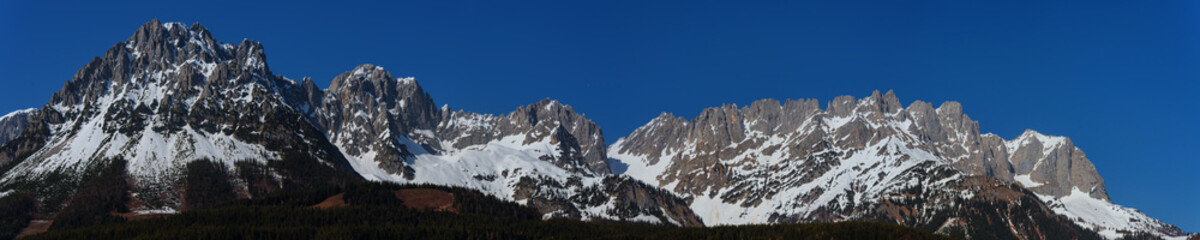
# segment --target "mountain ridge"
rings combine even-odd
[[[875,201],[908,191],[913,180],[925,185],[935,184],[947,188],[945,184],[964,181],[966,176],[984,176],[1032,190],[1030,197],[1051,211],[1110,238],[1120,237],[1125,232],[1146,231],[1169,237],[1186,236],[1179,229],[1127,208],[1112,204],[1103,186],[1103,181],[1081,150],[1065,137],[1047,136],[1031,130],[1010,141],[991,134],[979,134],[979,123],[963,113],[961,104],[949,100],[938,107],[918,100],[906,107],[901,106],[894,93],[876,91],[862,100],[849,96],[836,97],[823,110],[816,99],[786,100],[763,99],[742,107],[730,103],[705,109],[691,120],[664,113],[610,146],[610,155],[630,169],[627,174],[685,196],[708,200],[691,205],[711,224],[846,220],[867,217],[861,208],[889,205]],[[909,175],[915,169],[943,166],[964,174],[948,177]],[[724,217],[732,214],[743,216],[735,219]],[[806,206],[797,212],[790,206]],[[891,167],[879,165],[895,161]],[[939,181],[919,180],[933,177]],[[928,214],[946,210],[932,209]]]
[[[0,196],[22,191],[36,193],[48,216],[69,203],[62,195],[77,192],[87,170],[119,164],[131,183],[132,213],[173,213],[191,209],[191,177],[215,178],[230,185],[214,192],[249,199],[275,191],[313,188],[363,180],[460,186],[532,207],[546,218],[641,221],[687,226],[759,223],[865,220],[886,221],[951,235],[1009,238],[1089,237],[1092,230],[1110,239],[1142,231],[1170,238],[1186,235],[1177,228],[1112,203],[1095,168],[1069,139],[1030,131],[1011,141],[979,132],[979,123],[963,113],[961,104],[949,100],[937,107],[918,100],[904,108],[891,90],[862,98],[839,96],[822,109],[818,100],[759,100],[742,108],[733,103],[705,109],[691,120],[665,113],[608,146],[600,126],[567,105],[547,98],[503,114],[483,114],[437,106],[414,78],[397,78],[380,66],[362,64],[335,77],[324,90],[308,78],[296,80],[270,73],[262,43],[246,40],[236,44],[218,43],[204,26],[153,21],[81,68],[45,106],[34,111],[18,136],[0,146]],[[987,206],[984,212],[965,210],[964,206]],[[1007,229],[1012,235],[994,232]]]

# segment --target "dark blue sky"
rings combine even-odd
[[[364,62],[383,66],[398,76],[415,76],[439,104],[484,113],[503,113],[547,97],[564,101],[601,125],[611,143],[664,111],[691,118],[704,108],[725,103],[747,104],[759,98],[815,98],[825,102],[839,95],[867,96],[873,90],[894,89],[904,104],[920,99],[937,104],[950,99],[963,103],[965,112],[981,123],[981,129],[1011,139],[1027,129],[1071,137],[1097,166],[1115,203],[1136,208],[1190,232],[1200,231],[1200,169],[1197,94],[1200,90],[1200,3],[1193,1],[1145,1],[1054,3],[1043,1],[830,1],[835,3],[753,3],[616,1],[499,3],[503,1],[435,1],[428,3],[379,3],[344,1],[276,4],[211,1],[112,3],[105,1],[54,2],[42,1],[2,1],[0,7],[0,112],[43,105],[86,62],[127,37],[149,19],[205,24],[221,42],[236,42],[246,38],[264,43],[273,72],[293,78],[311,77],[324,87],[336,75]]]

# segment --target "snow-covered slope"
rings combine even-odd
[[[903,109],[891,91],[885,94],[876,93],[859,101],[849,96],[837,97],[822,111],[815,100],[762,100],[741,108],[731,105],[707,109],[690,121],[665,113],[609,147],[609,154],[617,164],[629,166],[624,174],[694,199],[690,207],[710,225],[789,222],[834,221],[881,218],[899,223],[941,232],[980,230],[991,217],[1001,218],[1018,238],[1047,238],[1053,224],[1066,224],[1052,218],[1045,219],[1004,217],[1005,212],[976,216],[953,206],[984,204],[1030,212],[1034,214],[1062,215],[1080,226],[1113,238],[1129,233],[1146,232],[1165,237],[1184,236],[1178,229],[1132,210],[1114,205],[1109,201],[1101,179],[1083,153],[1064,137],[1047,136],[1031,131],[1014,140],[1006,141],[992,134],[979,134],[978,123],[963,114],[959,103],[948,102],[935,109],[931,104],[918,101]],[[979,185],[1005,189],[1011,194],[995,198],[981,198],[977,189],[955,189]],[[917,219],[908,219],[892,213],[880,215],[879,209],[890,209],[894,206],[908,206]],[[918,204],[900,204],[897,200],[915,198]],[[1024,200],[1037,202],[1039,207],[1021,206]],[[979,175],[998,183],[982,183]],[[971,225],[958,230],[946,227]],[[943,215],[959,216],[955,218],[938,218]],[[932,175],[919,172],[942,172]]]
[[[379,167],[377,162],[360,160],[352,163],[357,171],[369,180],[408,183],[424,183],[465,187],[479,190],[495,197],[545,209],[545,217],[563,217],[584,219],[612,219],[681,225],[700,225],[699,221],[684,213],[687,209],[686,205],[669,193],[639,202],[628,202],[615,187],[625,184],[639,184],[634,180],[611,175],[586,176],[570,172],[543,159],[561,152],[560,147],[547,139],[531,143],[524,143],[525,136],[514,135],[479,145],[437,153],[415,152],[409,164],[413,168],[414,176],[411,180],[397,173],[391,173]],[[631,206],[635,207],[632,212],[622,212]],[[650,187],[636,191],[656,191]],[[364,155],[368,157],[377,153],[372,152]]]

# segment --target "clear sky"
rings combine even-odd
[[[868,96],[872,90],[895,90],[903,103],[921,100],[938,104],[949,99],[963,103],[965,113],[980,122],[981,130],[1011,139],[1027,129],[1071,137],[1097,166],[1115,203],[1135,208],[1190,232],[1200,232],[1200,164],[1197,123],[1200,86],[1200,1],[1098,1],[1067,3],[1044,1],[821,1],[834,3],[765,2],[757,3],[614,1],[508,3],[504,1],[428,1],[436,3],[380,3],[348,1],[265,3],[230,1],[160,1],[128,3],[0,0],[0,112],[43,105],[78,69],[151,19],[203,24],[219,41],[236,43],[244,38],[263,42],[273,72],[293,78],[310,77],[323,87],[335,76],[365,62],[383,66],[397,76],[415,76],[437,102],[457,109],[500,114],[547,97],[564,101],[602,126],[610,143],[665,111],[691,118],[707,107],[730,103],[744,105],[761,98],[815,98],[826,102],[839,95]]]

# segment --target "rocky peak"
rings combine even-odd
[[[382,67],[369,64],[362,64],[335,77],[327,90],[321,91],[309,80],[305,80],[299,85],[304,88],[308,104],[316,108],[308,116],[324,128],[331,142],[353,160],[356,171],[367,169],[381,169],[387,173],[412,178],[414,173],[406,162],[416,154],[434,150],[434,145],[417,145],[410,138],[416,130],[431,130],[440,117],[441,112],[435,109],[432,99],[410,78],[396,78]]]
[[[858,100],[854,108],[853,112],[872,118],[878,118],[884,115],[894,114],[903,108],[893,91],[889,90],[885,94],[881,94],[879,90],[874,90],[870,96]]]
[[[398,90],[401,97],[400,103],[401,107],[400,116],[407,121],[409,129],[431,129],[435,128],[441,118],[440,111],[437,107],[432,97],[418,84],[416,79],[411,77],[398,79]]]
[[[396,82],[390,72],[386,71],[383,67],[370,64],[362,64],[349,71],[345,72],[335,77],[329,88],[330,91],[339,92],[364,92],[373,94],[395,88]]]
[[[317,86],[311,78],[307,77],[300,80],[300,87],[295,89],[292,93],[293,97],[288,98],[294,101],[290,102],[299,111],[311,119],[317,119],[316,115],[319,107],[322,106],[322,102],[325,94],[323,89]]]
[[[251,69],[259,71],[269,72],[269,68],[266,64],[266,55],[263,46],[260,42],[252,41],[245,39],[237,45],[233,53],[236,60],[240,62],[243,69]]]
[[[910,104],[908,108],[904,109],[908,118],[914,123],[909,127],[908,131],[915,133],[922,141],[935,142],[944,141],[946,137],[936,111],[931,104],[923,101],[917,100]]]
[[[776,124],[784,119],[784,107],[778,100],[772,99],[763,99],[754,102],[748,106],[743,107],[741,111],[745,121],[747,130],[763,133],[767,135],[773,135],[778,129]]]
[[[526,135],[526,143],[542,140],[558,132],[554,137],[554,142],[565,141],[570,137],[576,146],[561,148],[560,158],[579,158],[571,161],[585,164],[581,167],[593,173],[602,174],[609,174],[610,170],[607,161],[607,153],[602,131],[599,126],[581,114],[577,113],[572,107],[550,99],[545,99],[536,103],[521,107],[505,116],[510,124],[501,124],[500,132],[522,133]],[[581,153],[572,155],[567,152],[571,148],[578,148]],[[565,166],[572,163],[555,163],[567,169],[576,168]],[[555,132],[554,129],[562,129]]]
[[[828,113],[834,117],[847,117],[851,116],[856,108],[857,103],[854,96],[845,95],[836,97],[833,101],[829,102],[826,111]]]
[[[217,62],[233,58],[233,56],[226,45],[220,44],[210,33],[207,29],[197,23],[187,28],[181,23],[174,22],[168,23],[161,23],[156,19],[145,24],[130,37],[124,43],[134,58],[145,63],[161,61],[169,63],[176,63],[185,61],[189,59],[194,59],[204,62]]]
[[[231,167],[238,161],[264,165],[269,161],[285,161],[287,166],[333,166],[326,176],[312,176],[283,169],[270,169],[275,187],[316,186],[354,178],[342,172],[350,167],[341,153],[326,140],[322,130],[305,120],[291,103],[300,101],[288,89],[299,89],[294,81],[269,73],[262,44],[247,40],[235,45],[218,43],[202,25],[194,24],[189,27],[179,23],[164,23],[154,20],[144,25],[123,42],[116,43],[101,57],[97,57],[80,69],[36,115],[28,127],[16,141],[0,148],[0,162],[12,162],[12,169],[3,181],[36,181],[48,171],[58,171],[68,175],[78,175],[88,167],[117,159],[124,159],[131,183],[141,190],[139,200],[155,203],[154,207],[179,208],[179,189],[171,188],[181,180],[180,168],[198,161],[213,161]]]
[[[694,124],[688,137],[693,138],[705,139],[707,141],[695,141],[699,148],[710,151],[714,151],[729,145],[730,143],[739,142],[745,138],[745,131],[740,112],[736,104],[725,104],[721,107],[717,108],[708,108],[704,110],[692,121]]]
[[[788,133],[797,131],[804,123],[808,119],[821,112],[818,100],[814,99],[794,100],[789,99],[784,102],[783,106],[783,115],[777,123],[779,131],[776,133]]]
[[[980,135],[978,122],[973,120],[967,115],[963,111],[960,103],[952,101],[946,101],[936,110],[938,118],[942,125],[942,128],[946,130],[947,138],[952,139],[959,140],[965,143],[973,144],[977,142]]]
[[[148,104],[165,99],[180,101],[202,94],[207,96],[224,95],[213,91],[231,92],[227,90],[240,88],[247,83],[255,83],[278,93],[296,83],[271,74],[267,65],[265,53],[261,43],[245,40],[237,45],[219,43],[202,25],[194,24],[189,27],[179,23],[162,23],[154,19],[136,31],[126,41],[114,44],[102,57],[96,57],[77,72],[52,99],[51,105],[71,106],[86,102],[95,102],[96,98],[108,92],[137,96],[142,103]],[[161,90],[167,92],[149,94]]]
[[[1022,135],[1005,143],[1010,156],[1009,161],[1012,166],[1014,178],[1019,183],[1033,191],[1045,195],[1060,197],[1070,195],[1075,188],[1095,198],[1111,202],[1105,188],[1103,179],[1099,175],[1094,166],[1080,149],[1076,147],[1070,139],[1065,137],[1046,135],[1033,130],[1026,130]]]
[[[440,113],[430,95],[423,90],[414,78],[396,78],[382,67],[369,64],[363,64],[334,78],[326,93],[334,105],[327,105],[327,108],[337,108],[341,105],[352,104],[363,104],[362,108],[371,109],[367,114],[374,114],[387,115],[387,119],[396,123],[396,129],[405,134],[415,129],[433,129],[441,118]],[[336,115],[353,114],[364,109],[342,109],[342,111],[331,110],[331,113]]]
[[[974,150],[980,146],[980,138],[978,122],[973,120],[963,112],[961,106],[958,102],[948,101],[935,108],[930,103],[919,100],[915,101],[906,108],[895,110],[896,114],[892,115],[887,114],[879,115],[875,113],[875,103],[882,105],[889,105],[895,102],[893,93],[885,95],[880,99],[893,99],[882,101],[871,100],[879,96],[877,93],[861,102],[858,106],[865,106],[868,111],[862,114],[868,119],[878,123],[890,121],[903,125],[911,122],[904,131],[912,134],[932,152],[948,159],[955,160],[967,158],[969,154],[978,154]],[[892,111],[887,108],[879,111]]]
[[[566,106],[555,100],[552,100],[547,98],[532,104],[520,107],[516,110],[507,115],[509,118],[515,120],[517,126],[529,128],[536,127],[540,123],[547,123],[547,127],[555,127],[555,123],[572,122],[575,117],[579,117],[570,106]]]
[[[664,149],[679,149],[688,139],[690,126],[688,120],[674,115],[670,113],[663,112],[657,117],[653,119],[648,123],[636,129],[627,137],[622,138],[617,142],[630,141],[637,141],[636,143],[624,144],[620,144],[616,145],[618,152],[623,153],[646,154],[649,161],[657,164]]]
[[[672,113],[663,112],[657,117],[651,120],[650,125],[665,125],[673,123],[678,123],[683,125],[687,125],[687,119],[673,115]]]
[[[0,117],[0,146],[4,145],[9,141],[19,136],[19,135],[29,123],[30,120],[37,109],[32,108],[28,109],[23,109],[12,112]]]
[[[902,105],[900,104],[899,100],[895,94],[892,90],[888,90],[884,95],[880,96],[878,90],[875,91],[874,90],[870,99],[875,100],[869,105],[874,109],[883,113],[893,113],[897,112],[902,109]]]

